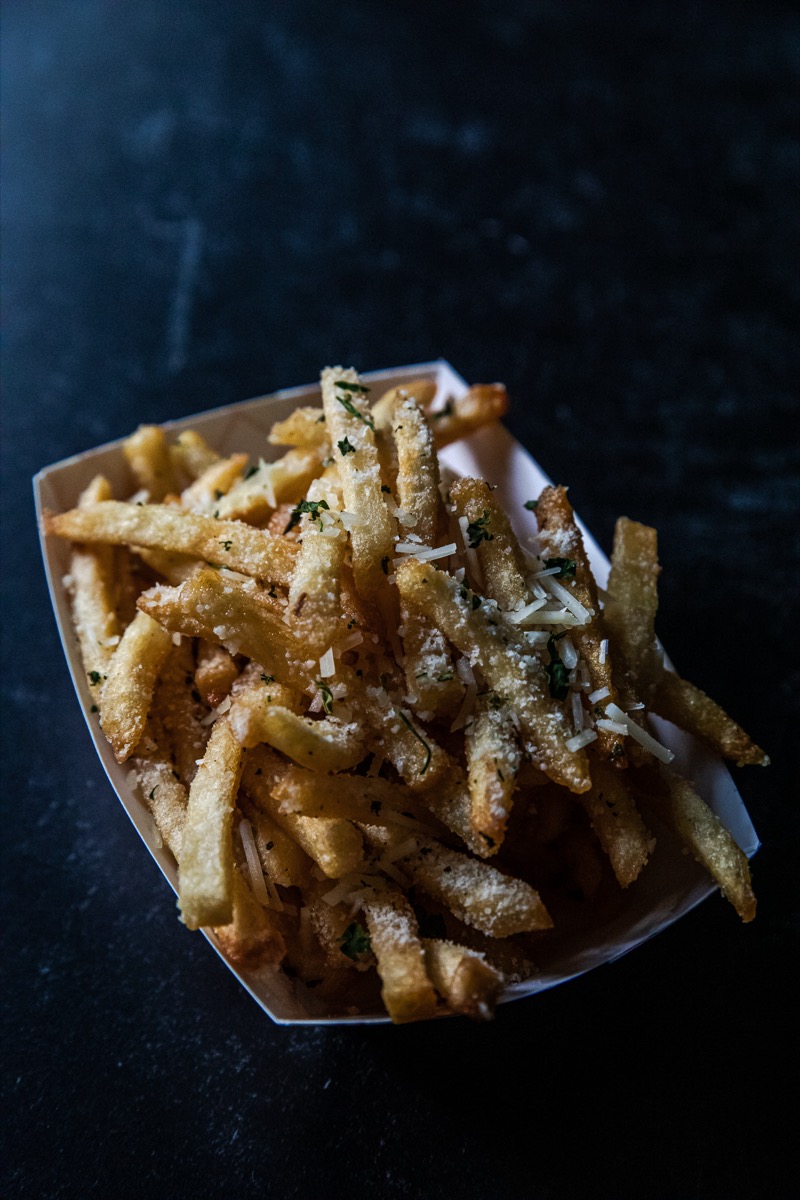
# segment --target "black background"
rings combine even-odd
[[[3,13],[3,181],[4,929],[6,1197],[534,1197],[789,1197],[796,1140],[797,787],[798,419],[798,156],[800,27],[794,6],[778,3],[427,3],[8,0]],[[55,633],[38,552],[29,478],[42,466],[154,422],[311,380],[331,361],[366,370],[445,356],[470,381],[504,380],[513,398],[508,424],[554,479],[570,484],[572,501],[606,550],[620,512],[658,526],[663,567],[659,631],[678,667],[717,697],[773,756],[773,767],[736,773],[763,845],[753,865],[760,915],[746,928],[718,896],[628,958],[538,998],[503,1008],[489,1027],[457,1021],[405,1028],[289,1030],[273,1026],[204,944],[179,926],[172,896],[114,798],[90,747]]]

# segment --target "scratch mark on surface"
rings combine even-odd
[[[182,239],[176,281],[168,316],[167,329],[167,367],[169,374],[174,375],[182,369],[186,362],[190,331],[192,304],[202,252],[204,232],[202,223],[195,218],[187,218],[182,223]]]

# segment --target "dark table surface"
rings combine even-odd
[[[536,1197],[788,1197],[796,1142],[796,1088],[797,838],[798,354],[798,16],[790,4],[393,3],[161,3],[156,0],[12,0],[4,7],[3,358],[4,753],[3,760],[5,1197]],[[272,1025],[201,939],[179,926],[172,897],[114,797],[91,748],[68,677],[43,583],[29,479],[39,467],[154,422],[311,380],[330,361],[370,369],[442,357],[472,381],[503,379],[513,398],[508,423],[552,477],[570,485],[572,501],[607,550],[618,513],[658,526],[663,569],[659,631],[675,662],[730,710],[772,755],[773,767],[737,772],[737,782],[764,844],[753,864],[760,915],[746,927],[718,896],[630,956],[541,997],[504,1007],[486,1027],[458,1021],[403,1028],[289,1030]]]

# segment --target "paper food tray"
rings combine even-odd
[[[666,835],[658,838],[657,850],[638,880],[624,894],[624,902],[614,917],[597,927],[559,939],[555,931],[537,962],[536,977],[508,988],[500,1003],[532,996],[618,958],[673,923],[717,889],[712,879]],[[69,570],[70,546],[64,539],[40,536],[49,589],[64,651],[92,741],[114,790],[143,841],[177,895],[177,869],[138,790],[129,781],[130,767],[118,763],[91,710],[92,701],[71,620],[69,596],[62,580]],[[522,537],[531,531],[522,505],[552,481],[503,426],[494,426],[443,450],[441,460],[458,474],[482,477],[497,486],[498,498]],[[315,384],[275,393],[163,424],[174,436],[189,427],[198,431],[223,455],[244,451],[271,460],[282,452],[265,440],[271,425],[300,405],[319,404],[319,386]],[[749,857],[759,848],[757,836],[727,767],[677,728],[654,717],[655,733],[676,754],[675,767],[691,780]],[[390,1020],[384,1012],[330,1013],[311,989],[280,971],[251,971],[235,967],[223,957],[212,933],[203,934],[247,991],[274,1021],[284,1025],[381,1023]],[[120,495],[129,484],[120,440],[52,465],[35,475],[34,490],[40,531],[43,510],[61,512],[76,505],[81,490],[101,471]],[[363,374],[375,392],[422,377],[436,378],[438,399],[462,394],[468,385],[445,361],[440,361]],[[597,582],[605,587],[609,562],[584,526],[579,521]]]

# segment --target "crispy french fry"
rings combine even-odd
[[[171,635],[147,614],[139,612],[123,635],[108,670],[101,697],[101,720],[104,733],[113,747],[117,760],[123,762],[131,755],[143,734],[159,673],[172,645]]]
[[[211,708],[216,708],[229,693],[240,673],[240,668],[233,656],[222,646],[200,639],[197,646],[197,655],[194,679],[194,685],[203,702]]]
[[[309,656],[319,657],[332,645],[338,630],[342,610],[341,597],[341,580],[347,546],[343,530],[334,537],[305,526],[289,590],[289,620],[292,628],[307,648]]]
[[[562,710],[549,696],[544,669],[539,661],[521,652],[512,641],[511,635],[479,599],[452,578],[426,564],[412,560],[398,566],[396,573],[401,597],[432,620],[461,652],[480,660],[488,683],[515,712],[531,758],[552,778],[575,792],[587,791],[591,784],[586,756],[581,752],[570,752],[565,745],[572,734]],[[480,601],[473,607],[473,599]]]
[[[613,640],[619,665],[621,707],[627,711],[640,699],[647,703],[662,669],[662,655],[655,637],[655,619],[658,605],[657,582],[660,571],[658,559],[656,530],[621,516],[616,522],[605,612],[605,623]]]
[[[640,795],[677,835],[698,862],[703,865],[719,886],[722,894],[731,903],[743,922],[752,921],[756,913],[756,901],[753,891],[748,860],[729,832],[688,781],[679,776],[669,767],[659,764],[657,782],[649,773],[642,784]]]
[[[254,687],[236,697],[230,710],[229,719],[237,738],[244,747],[252,747],[261,742],[265,742],[316,774],[345,771],[355,766],[366,756],[364,731],[354,722],[345,723],[335,717],[326,717],[316,720],[299,715],[283,705],[271,702],[269,696],[262,694]]]
[[[285,419],[274,423],[268,436],[269,443],[281,446],[294,446],[307,448],[328,446],[329,442],[328,432],[324,414],[321,408],[307,407],[298,407]]]
[[[603,760],[592,762],[592,789],[580,796],[580,801],[604,850],[608,857],[620,886],[627,887],[638,877],[654,848],[655,840],[647,829],[638,811],[625,773],[616,770]]]
[[[221,519],[235,519],[252,523],[262,522],[276,509],[287,503],[295,504],[302,499],[311,483],[320,473],[327,451],[326,445],[293,448],[275,462],[267,463],[262,460],[253,468],[220,499],[216,509]]]
[[[474,385],[462,396],[450,399],[443,408],[428,413],[437,447],[440,449],[459,439],[469,436],[485,426],[499,421],[508,411],[508,397],[504,385],[496,383],[485,385]]]
[[[597,714],[600,718],[606,703],[620,703],[612,672],[616,641],[612,646],[599,604],[597,588],[578,525],[564,487],[551,486],[542,490],[536,509],[541,557],[546,567],[561,564],[574,578],[573,590],[577,600],[594,614],[588,623],[572,630],[572,638],[586,665],[591,683],[590,694],[606,691]],[[628,765],[623,735],[601,727],[597,731],[596,751],[599,757],[611,760],[619,767]]]
[[[240,522],[224,521],[184,512],[173,506],[150,504],[128,504],[112,500],[45,517],[46,532],[72,540],[95,544],[120,544],[185,554],[276,584],[289,585],[297,553],[297,546],[265,531],[252,528]]]
[[[175,443],[168,448],[171,465],[176,476],[183,476],[189,483],[198,478],[221,457],[196,430],[187,430],[179,434]]]
[[[452,484],[449,490],[452,503],[467,540],[468,547],[476,551],[482,577],[483,590],[487,597],[495,599],[504,612],[517,609],[529,602],[531,597],[525,576],[525,563],[508,519],[496,500],[488,484],[482,480],[463,478]]]
[[[267,966],[277,967],[286,955],[286,946],[283,936],[276,923],[275,915],[260,905],[256,900],[247,884],[238,871],[234,870],[232,878],[232,921],[214,928],[214,933],[223,952],[233,963],[250,969]]]
[[[364,901],[363,907],[369,933],[371,946],[377,960],[377,969],[382,981],[381,995],[388,1013],[396,1024],[434,1016],[437,1008],[436,994],[425,969],[425,956],[418,934],[417,923],[411,906],[402,894],[395,890],[375,893]]]
[[[206,751],[190,789],[179,864],[179,903],[182,919],[189,929],[228,925],[233,920],[234,890],[234,874],[231,832],[234,808],[241,770],[242,749],[224,718],[215,722]]]
[[[168,493],[176,493],[178,489],[164,432],[160,426],[152,425],[142,425],[123,442],[123,452],[135,480],[137,489],[146,491],[151,502],[161,501]]]
[[[389,430],[397,403],[409,399],[413,401],[424,410],[430,407],[436,395],[436,385],[434,381],[422,379],[393,387],[384,392],[372,406],[372,417],[378,429]]]
[[[733,760],[737,766],[752,765],[769,765],[769,757],[719,705],[697,687],[670,671],[664,670],[658,678],[651,706],[653,711],[701,740],[714,752],[725,758]]]
[[[322,816],[397,828],[407,828],[422,834],[436,832],[429,823],[425,829],[425,810],[409,799],[405,787],[382,778],[342,774],[337,776],[334,790],[321,790],[318,780],[312,772],[296,767],[289,767],[274,788],[273,795],[283,813],[300,813],[310,816]]]
[[[522,757],[519,740],[511,714],[506,706],[494,702],[496,697],[484,696],[479,699],[473,721],[465,732],[465,747],[471,804],[471,820],[476,835],[485,841],[487,848],[484,854],[497,852],[503,840]]]
[[[221,644],[233,655],[244,654],[265,668],[266,672],[290,686],[306,687],[310,676],[302,661],[301,647],[288,627],[278,615],[274,603],[268,595],[232,580],[226,581],[217,571],[203,570],[196,574],[179,588],[155,587],[140,596],[139,607],[171,631]]]
[[[181,506],[188,511],[208,515],[218,516],[221,503],[226,498],[225,494],[234,486],[241,476],[247,461],[247,454],[234,454],[227,458],[217,460],[207,467],[181,494]]]
[[[165,742],[157,730],[152,730],[144,756],[131,759],[140,791],[153,817],[160,835],[176,861],[180,861],[188,800],[188,791],[173,769]]]
[[[382,482],[372,419],[356,371],[336,367],[322,371],[323,406],[332,446],[345,443],[353,449],[343,454],[338,462],[346,510],[354,515],[357,523],[351,531],[354,576],[357,589],[367,603],[386,610],[389,602],[386,574],[393,552],[394,523],[381,492]]]
[[[435,988],[446,1002],[449,1009],[454,1013],[485,1020],[492,1016],[497,999],[505,984],[504,975],[489,963],[483,953],[448,941],[424,938],[423,943],[427,972]]]
[[[78,639],[85,671],[93,697],[99,698],[121,631],[114,602],[115,584],[115,566],[113,549],[105,546],[93,547],[76,545],[71,553],[68,585],[71,593],[73,622]],[[111,486],[103,476],[97,475],[80,496],[79,505],[84,506],[111,499]]]
[[[194,656],[190,639],[182,638],[177,646],[171,646],[161,669],[161,677],[155,691],[153,709],[164,728],[170,744],[173,762],[182,781],[189,787],[197,771],[197,763],[204,755],[210,731],[202,722],[207,713],[194,685]]]

